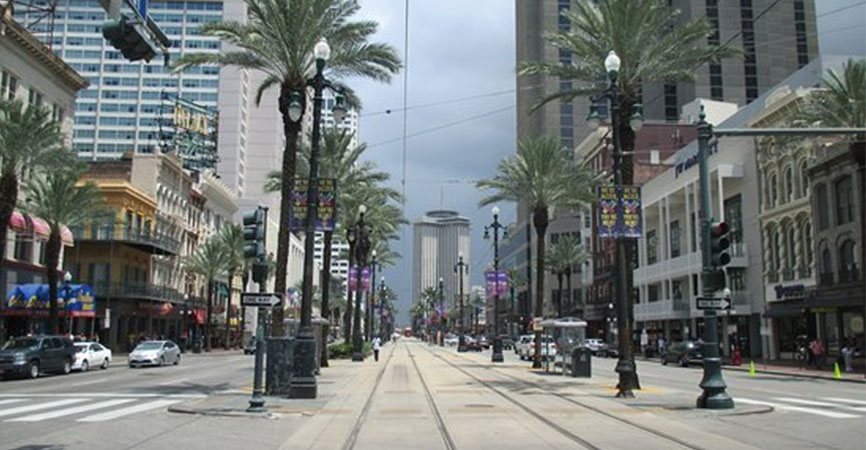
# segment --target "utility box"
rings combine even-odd
[[[590,349],[586,347],[578,347],[573,350],[572,354],[571,363],[572,363],[571,372],[572,377],[580,377],[591,378],[591,369],[592,353]]]

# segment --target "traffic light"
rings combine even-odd
[[[720,269],[730,263],[731,257],[727,251],[730,246],[730,241],[728,237],[729,231],[728,225],[724,222],[710,222],[710,245],[711,265]]]
[[[120,20],[109,20],[103,24],[103,37],[110,42],[114,48],[120,51],[127,60],[132,61],[144,60],[149,61],[156,55],[156,51],[145,34],[126,16],[121,15]]]
[[[244,256],[244,258],[256,258],[263,262],[266,253],[265,248],[266,225],[265,223],[266,213],[264,209],[260,208],[257,210],[245,213],[243,217]]]
[[[726,286],[726,277],[725,270],[721,268],[713,268],[707,272],[704,277],[704,282],[708,289],[714,292],[723,290]]]

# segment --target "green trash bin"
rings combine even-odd
[[[580,377],[591,378],[591,368],[592,354],[590,349],[586,347],[578,347],[573,350],[571,362],[572,364],[571,373],[572,377]]]

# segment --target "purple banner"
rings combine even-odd
[[[507,292],[509,285],[508,272],[502,270],[498,271],[485,271],[486,293],[487,297],[492,297],[498,294],[502,295]]]
[[[350,267],[348,273],[348,287],[349,291],[357,291],[357,271],[356,267]]]
[[[597,191],[598,211],[598,236],[605,238],[640,238],[642,234],[642,211],[640,186],[599,186]]]
[[[365,292],[370,292],[371,288],[371,271],[370,267],[363,267],[361,270],[361,289]],[[357,291],[358,272],[356,267],[350,267],[348,274],[348,287],[350,291]]]

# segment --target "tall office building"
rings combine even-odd
[[[413,272],[412,284],[413,300],[419,298],[421,292],[428,288],[438,288],[438,280],[442,276],[446,309],[459,295],[459,278],[454,268],[461,253],[468,270],[471,266],[470,243],[470,222],[468,218],[459,215],[456,211],[442,210],[429,211],[413,224]],[[468,298],[470,274],[463,272],[463,282],[464,296]]]
[[[234,179],[226,181],[231,187],[243,186],[243,171],[248,118],[249,78],[245,71],[208,66],[195,67],[180,73],[172,73],[159,57],[149,62],[129,62],[102,37],[102,27],[108,16],[98,0],[57,0],[53,28],[42,12],[19,7],[15,15],[20,22],[51,47],[53,51],[89,80],[90,87],[80,93],[76,102],[73,147],[82,158],[92,160],[117,159],[125,152],[152,153],[167,150],[170,146],[166,139],[167,128],[171,128],[176,98],[192,102],[220,115],[219,125],[208,132],[217,135],[219,158],[223,162],[219,168],[227,168],[231,163],[239,168]],[[201,35],[201,26],[227,18],[244,18],[246,9],[240,0],[188,0],[184,1],[150,1],[149,14],[171,40],[170,54],[172,62],[183,54],[194,52],[218,52],[221,44],[218,38]]]
[[[665,84],[648,84],[641,87],[645,121],[679,122],[681,107],[697,98],[713,99],[744,106],[817,57],[818,49],[814,0],[748,0],[730,1],[708,0],[668,0],[671,6],[682,11],[677,20],[683,22],[698,17],[706,17],[719,32],[707,38],[709,44],[733,44],[743,49],[743,57],[705,64],[695,69],[695,81]],[[530,108],[543,96],[574,88],[574,81],[540,76],[517,76],[517,136],[519,140],[533,136],[551,136],[559,138],[563,148],[572,149],[592,132],[584,119],[590,107],[588,97],[579,97],[570,102],[554,101],[530,113]],[[570,63],[573,57],[569,52],[549,45],[544,38],[546,34],[569,29],[572,24],[559,13],[573,7],[578,1],[592,1],[596,3],[604,0],[516,0],[516,60]],[[533,293],[534,276],[530,259],[534,257],[534,234],[526,208],[519,206],[517,213],[517,233],[527,237],[512,251],[525,256],[516,268],[529,280],[518,290],[521,295],[528,290]],[[550,226],[547,234],[580,233],[579,220],[562,216],[572,216],[572,212],[561,210]],[[548,275],[545,286],[553,286],[554,278]],[[599,75],[603,78],[603,68],[599,67]]]

